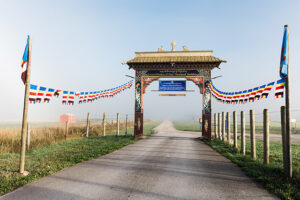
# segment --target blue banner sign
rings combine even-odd
[[[184,80],[172,80],[168,81],[163,80],[159,81],[159,91],[186,91],[186,81]]]

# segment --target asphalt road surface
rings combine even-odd
[[[248,178],[238,167],[203,143],[198,138],[200,133],[192,132],[181,132],[174,129],[171,122],[166,121],[156,128],[157,133],[150,137],[125,147],[117,151],[95,159],[81,163],[29,184],[6,195],[0,197],[1,200],[70,200],[85,199],[89,200],[96,199],[102,200],[110,199],[114,200],[123,199],[141,200],[158,199],[164,200],[175,199],[205,199],[209,200],[224,199],[278,199],[274,196]]]

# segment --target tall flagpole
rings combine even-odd
[[[289,89],[289,78],[290,80],[289,74],[290,76],[289,67],[289,29],[288,25],[283,26],[287,28],[287,46],[288,56],[287,71],[287,75],[285,78],[285,90],[286,96],[285,94],[286,112],[286,165],[287,163],[285,172],[287,177],[292,178],[292,166],[291,147],[291,142],[290,137],[291,133],[290,128],[290,103],[289,98],[290,100]]]
[[[27,124],[28,106],[29,99],[30,81],[30,76],[31,58],[31,49],[32,45],[31,40],[31,36],[28,36],[29,43],[28,50],[28,54],[27,69],[26,73],[25,90],[24,100],[23,119],[22,123],[21,142],[20,161],[19,169],[19,173],[26,176],[29,173],[25,171],[24,172],[25,158],[26,145],[26,141],[27,131],[26,133],[27,128]]]

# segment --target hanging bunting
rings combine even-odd
[[[29,100],[30,104],[35,104],[36,101],[37,91],[38,86],[36,85],[30,84],[30,85]]]
[[[58,98],[59,96],[62,92],[62,90],[56,90],[54,94],[55,95],[53,96]]]
[[[268,97],[268,95],[275,83],[275,82],[272,82],[268,84],[262,85],[260,87],[256,87],[252,89],[245,90],[237,92],[224,92],[217,89],[216,89],[214,85],[210,82],[208,85],[208,88],[211,94],[217,101],[222,102],[228,104],[244,104],[248,102],[252,102],[260,100]],[[281,79],[276,82],[277,84],[276,86],[275,97],[278,98],[283,98],[284,87],[285,81],[284,79]]]
[[[49,88],[48,89],[48,90],[44,99],[44,103],[49,103],[51,98],[52,98],[52,97],[54,93],[55,89]]]
[[[63,101],[62,99],[62,104],[65,105],[67,104],[68,93],[70,92],[67,91],[63,91],[63,97],[62,95]]]
[[[275,97],[278,98],[282,98],[284,97],[284,93],[285,79],[283,78],[279,80],[278,80],[276,84]]]
[[[85,92],[84,95],[83,103],[87,103],[88,93],[89,92]]]
[[[41,103],[42,101],[42,99],[47,88],[45,87],[40,86],[39,89],[36,100],[37,103]]]
[[[264,89],[265,89],[266,85],[261,85],[263,86],[260,86],[255,96],[255,100],[258,101],[256,100],[260,100],[260,98]]]
[[[74,100],[75,92],[74,91],[70,91],[70,93],[68,99],[68,105],[74,105]]]
[[[88,102],[90,103],[94,101],[104,97],[106,98],[110,97],[111,98],[123,91],[130,88],[133,84],[133,80],[117,87],[115,87],[110,89],[102,90],[91,92],[80,92],[61,90],[49,88],[44,87],[31,84],[30,87],[30,91],[29,100],[31,104],[36,102],[41,103],[42,101],[46,103],[49,103],[52,97],[56,97],[58,98],[62,93],[62,104],[65,105],[74,105],[75,99],[75,97],[79,99],[78,103],[80,104]]]
[[[261,98],[267,98],[269,93],[274,85],[275,83],[276,82],[273,82],[269,83],[263,91],[262,94]]]
[[[83,103],[84,93],[85,92],[80,92],[79,100],[79,104],[82,104]]]

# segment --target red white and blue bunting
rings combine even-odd
[[[228,104],[244,104],[248,102],[252,102],[257,101],[261,99],[265,99],[268,98],[269,93],[273,87],[275,83],[275,80],[274,82],[250,89],[237,92],[224,92],[219,90],[210,82],[208,83],[208,87],[213,97],[214,96],[215,97],[217,101],[222,102]],[[281,79],[277,81],[276,80],[275,97],[278,98],[283,98],[284,96],[284,90],[285,80]]]
[[[133,80],[131,80],[131,81],[111,89],[101,90],[90,92],[81,92],[64,90],[49,88],[32,84],[30,86],[29,100],[30,104],[41,103],[49,103],[52,98],[55,97],[60,98],[58,97],[62,96],[62,104],[65,105],[74,105],[76,99],[80,105],[81,104],[87,103],[91,103],[101,98],[112,98],[116,95],[125,90],[130,88],[133,84]]]

